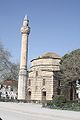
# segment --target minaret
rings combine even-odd
[[[21,28],[22,38],[22,43],[21,52],[20,67],[19,73],[18,88],[18,100],[26,100],[27,94],[27,81],[28,77],[27,72],[27,65],[28,51],[28,36],[30,32],[29,21],[27,16],[25,16],[24,19],[23,24]]]

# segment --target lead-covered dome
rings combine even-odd
[[[55,70],[53,71],[58,70],[59,70],[59,68],[61,57],[57,54],[53,52],[48,52],[36,58],[31,61],[31,65],[32,69],[45,69],[48,70],[46,69],[51,70]]]
[[[57,54],[53,52],[48,52],[38,57],[39,58],[49,58],[60,59],[61,57]]]

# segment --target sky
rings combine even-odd
[[[31,28],[29,37],[29,41],[28,46],[29,46],[28,55],[28,62],[30,63],[31,60],[41,55],[46,52],[54,52],[61,56],[75,49],[80,48],[80,0],[5,0],[0,0],[0,41],[8,51],[10,51],[12,58],[11,60],[16,63],[18,63],[20,62],[20,58],[21,40],[21,33],[20,31],[25,14],[26,15],[28,15],[29,23],[30,28]]]

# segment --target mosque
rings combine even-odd
[[[28,37],[30,32],[29,21],[27,17],[28,16],[25,16],[23,22],[23,24],[21,28],[22,38],[21,57],[20,62],[20,69],[19,73],[18,88],[18,100],[28,100],[37,101],[48,100],[52,100],[53,96],[57,95],[58,93],[59,95],[58,86],[60,85],[58,81],[54,79],[54,73],[55,71],[59,71],[60,70],[59,68],[59,64],[61,57],[55,53],[51,52],[45,53],[37,58],[33,59],[31,62],[31,66],[28,72],[27,68],[27,64],[28,50]]]
[[[31,62],[31,66],[29,70],[27,68],[28,49],[28,37],[30,32],[29,21],[26,15],[24,18],[22,28],[21,26],[22,40],[21,52],[20,65],[19,75],[18,84],[18,100],[22,101],[26,100],[33,101],[52,100],[53,98],[54,97],[58,95],[63,95],[61,88],[62,86],[60,82],[60,80],[58,80],[54,77],[54,73],[60,71],[60,66],[59,68],[61,57],[59,55],[53,52],[49,52],[45,53],[42,55],[38,57],[33,59]],[[78,97],[80,100],[80,85],[78,80],[76,81],[74,81],[74,83],[71,83],[67,86],[66,91],[67,91],[66,96],[65,94],[67,100],[76,100]],[[73,87],[75,86],[76,84],[76,87]],[[73,84],[73,86],[71,85]]]
[[[55,71],[59,71],[60,70],[59,68],[59,64],[61,57],[55,53],[48,52],[48,53],[43,54],[43,55],[38,57],[38,58],[32,60],[31,63],[31,67],[29,71],[28,77],[27,90],[27,96],[28,94],[27,98],[30,100],[36,100],[34,101],[39,100],[37,101],[46,100],[52,100],[53,96],[57,96],[55,95],[59,94],[58,91],[59,85],[58,81],[54,79],[54,73]]]
[[[54,78],[55,72],[60,72],[60,67],[59,67],[61,59],[61,57],[57,54],[53,52],[49,52],[45,53],[42,55],[38,57],[31,60],[31,66],[29,70],[27,68],[28,49],[28,37],[30,32],[29,21],[27,17],[28,16],[25,16],[23,22],[23,24],[21,28],[22,38],[21,54],[20,63],[19,77],[18,82],[18,91],[13,90],[9,89],[14,87],[13,86],[13,82],[15,83],[15,81],[13,81],[11,84],[9,80],[4,82],[7,82],[7,86],[6,88],[5,86],[6,84],[4,83],[2,88],[0,88],[0,92],[3,98],[5,94],[6,96],[6,92],[11,94],[8,95],[10,99],[15,97],[15,100],[17,96],[17,99],[20,101],[41,101],[39,102],[46,100],[44,101],[52,100],[55,96],[63,94],[61,93],[61,88],[62,86],[59,79],[58,81],[55,76]],[[66,97],[67,100],[76,100],[76,98],[79,98],[80,100],[80,85],[78,81],[74,81],[74,85],[76,85],[77,90],[73,85],[73,88],[70,82],[70,84],[66,89],[67,92]],[[8,89],[7,87],[8,87],[10,88]],[[14,96],[15,94],[16,96]]]

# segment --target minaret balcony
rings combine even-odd
[[[24,34],[28,34],[29,36],[30,31],[30,27],[22,27],[21,29],[21,33]]]

